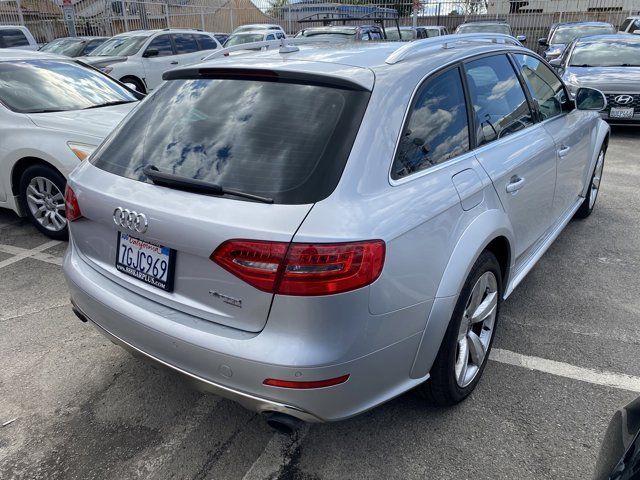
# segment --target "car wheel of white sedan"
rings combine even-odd
[[[34,165],[25,170],[20,181],[20,200],[23,210],[34,226],[45,235],[56,240],[66,240],[68,236],[67,222],[65,214],[64,191],[66,183],[64,177],[52,168],[42,165]]]

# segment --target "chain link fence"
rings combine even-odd
[[[334,3],[315,0],[172,0],[160,1],[97,0],[0,0],[0,25],[26,25],[40,43],[44,43],[59,37],[67,36],[75,30],[76,35],[113,35],[121,32],[139,29],[174,28],[195,28],[212,32],[229,32],[238,26],[250,23],[278,23],[290,34],[296,33],[302,26],[300,21],[310,17],[321,18],[350,10],[354,16],[378,7],[397,11],[400,25],[444,25],[451,31],[465,21],[494,20],[507,20],[516,35],[527,35],[531,47],[537,38],[544,36],[550,24],[565,21],[605,21],[619,27],[627,16],[640,13],[640,0],[464,0],[460,1],[400,0],[377,1],[373,0],[340,0]],[[372,23],[364,20],[360,23]]]

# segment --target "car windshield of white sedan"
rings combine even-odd
[[[580,43],[575,46],[571,59],[570,65],[580,67],[640,67],[640,40],[632,42],[624,41],[598,41],[586,43]]]
[[[148,35],[135,35],[137,36],[121,37],[114,37],[108,40],[91,52],[90,56],[128,56],[136,54],[149,37]]]
[[[83,45],[83,41],[81,39],[77,39],[58,39],[51,42],[43,46],[40,50],[46,52],[62,55],[69,56],[74,56],[78,54],[82,49]]]
[[[0,62],[0,100],[13,111],[21,113],[42,113],[77,110],[137,101],[136,97],[126,89],[104,75],[70,61],[44,60],[29,60],[31,61]]]
[[[242,44],[262,41],[265,35],[261,34],[252,34],[248,33],[246,34],[235,34],[229,37],[224,46],[225,47],[229,47]]]
[[[397,28],[387,27],[386,30],[387,40],[411,40],[415,39],[413,30],[407,29],[401,29],[399,34]]]
[[[567,44],[580,37],[595,35],[616,33],[612,26],[583,26],[563,27],[559,27],[554,33],[550,42],[552,44]]]

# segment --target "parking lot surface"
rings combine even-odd
[[[0,426],[0,456],[0,479],[70,478],[289,479],[368,479],[372,478],[495,479],[590,478],[605,428],[614,411],[640,394],[640,194],[640,130],[614,127],[597,208],[589,219],[571,223],[503,307],[492,358],[478,387],[468,400],[449,410],[430,407],[413,391],[358,417],[338,423],[305,425],[292,437],[273,432],[261,417],[227,400],[193,391],[179,376],[156,369],[116,347],[72,314],[60,265],[67,244],[49,241],[22,219],[7,211],[0,211]]]

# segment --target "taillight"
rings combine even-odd
[[[242,280],[263,291],[271,293],[299,296],[312,296],[334,294],[354,290],[373,283],[380,275],[384,263],[385,251],[385,243],[381,240],[331,244],[319,244],[272,242],[245,240],[231,240],[221,244],[209,258]]]
[[[65,212],[66,218],[70,223],[82,217],[82,214],[78,202],[77,198],[74,192],[71,187],[67,183],[65,190],[65,195],[64,197],[66,210]]]

